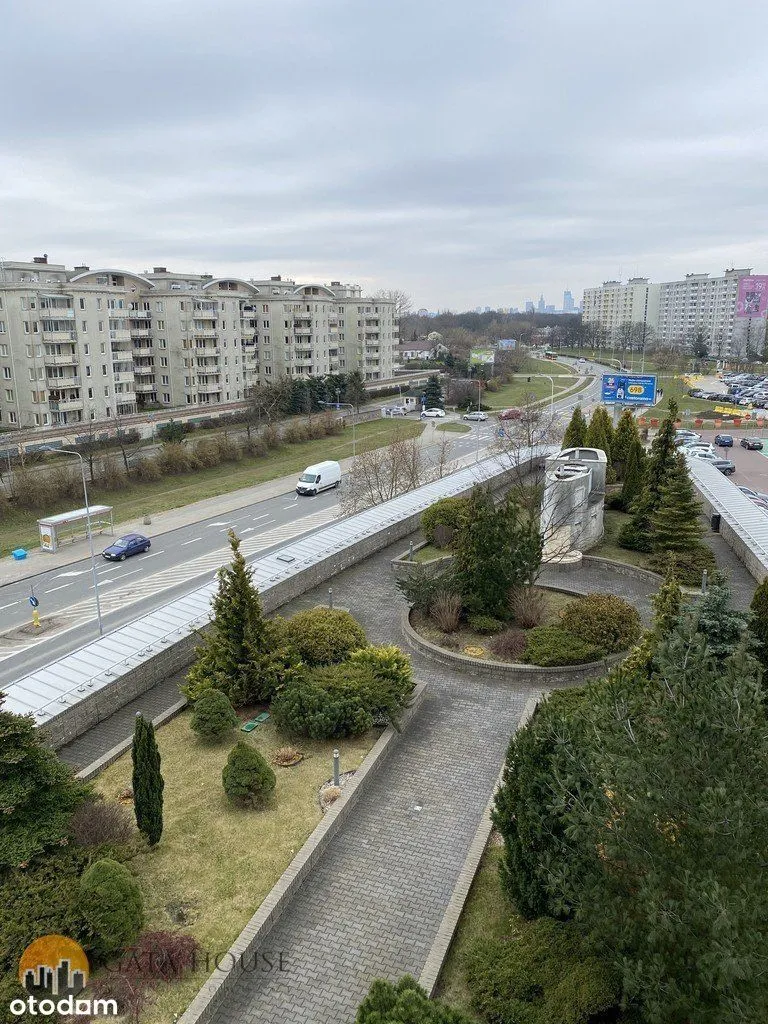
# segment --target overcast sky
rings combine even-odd
[[[649,0],[640,5],[599,0],[275,0],[133,0],[128,4],[97,0],[20,0],[3,5],[0,143],[0,258],[13,259],[48,253],[51,261],[144,270],[159,263],[173,270],[255,277],[281,273],[297,279],[357,281],[368,289],[403,288],[428,309],[518,305],[542,292],[559,307],[564,287],[575,294],[607,278],[643,275],[657,281],[734,266],[768,272],[768,4],[757,2]]]

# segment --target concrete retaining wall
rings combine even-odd
[[[368,779],[378,771],[397,740],[398,734],[391,726],[386,729],[353,777],[344,788],[341,796],[330,808],[229,950],[229,955],[222,959],[222,968],[211,975],[180,1019],[178,1024],[207,1024],[232,990],[242,972],[241,964],[245,963],[263,948],[271,929],[288,907],[309,873],[322,856],[329,843],[347,821]],[[406,728],[418,709],[425,695],[425,684],[421,683],[416,688],[412,705],[402,717],[401,731]]]
[[[194,651],[200,640],[200,634],[191,634],[161,650],[137,667],[124,673],[112,683],[96,691],[49,720],[42,729],[49,745],[56,749],[72,741],[165,679],[188,668],[194,660]],[[273,613],[285,604],[392,544],[415,533],[420,527],[420,512],[382,528],[377,534],[352,542],[342,550],[329,553],[325,558],[263,591],[261,597],[265,613]],[[519,468],[502,471],[492,482],[494,491],[501,490],[519,478]],[[471,486],[459,494],[470,494]]]
[[[542,667],[523,664],[506,664],[450,652],[430,642],[418,634],[409,623],[409,610],[404,610],[402,620],[403,636],[408,647],[426,656],[437,663],[459,669],[469,675],[492,683],[546,689],[573,686],[602,675],[622,661],[626,653],[609,656],[602,660],[575,666]]]

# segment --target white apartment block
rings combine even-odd
[[[277,276],[263,281],[170,273],[163,266],[143,274],[117,269],[64,268],[39,257],[30,262],[0,262],[0,430],[104,420],[162,407],[208,406],[244,400],[249,386],[289,376],[315,376],[360,370],[367,381],[391,377],[398,334],[392,301],[363,297],[360,286],[333,281],[328,285],[297,282]]]
[[[659,286],[652,284],[645,278],[632,278],[625,285],[618,281],[605,281],[601,287],[585,289],[583,300],[583,318],[585,322],[595,322],[600,324],[610,336],[623,323],[636,323],[655,327],[658,318],[659,304]]]
[[[744,353],[750,343],[761,348],[765,330],[765,318],[736,318],[736,307],[740,279],[751,275],[751,268],[726,270],[722,276],[713,278],[706,274],[688,274],[683,280],[652,284],[646,279],[634,278],[623,284],[617,281],[606,281],[601,287],[586,289],[584,293],[584,322],[599,323],[610,337],[623,322],[642,323],[652,328],[654,341],[667,346],[681,345],[690,342],[697,330],[705,331],[711,356],[722,357]]]

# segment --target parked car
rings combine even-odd
[[[747,438],[741,438],[740,445],[746,449],[751,450],[762,450],[764,446],[763,442],[760,438],[751,437]]]
[[[735,472],[736,468],[735,464],[731,461],[727,459],[714,459],[711,463],[717,469],[725,475],[731,475]]]
[[[385,414],[390,417],[403,417],[407,416],[408,410],[404,407],[391,407],[384,410]]]
[[[714,440],[715,447],[733,447],[734,443],[734,439],[732,435],[724,434],[716,434]]]
[[[315,496],[322,491],[338,487],[341,479],[341,468],[339,463],[335,461],[325,461],[320,463],[308,466],[297,482],[296,491],[297,495],[304,495]]]
[[[105,560],[115,560],[122,561],[133,555],[147,551],[151,546],[151,542],[146,536],[139,534],[129,534],[120,538],[102,551],[102,555]]]
[[[679,428],[675,430],[676,439],[700,439],[702,435],[693,430],[685,428]]]
[[[475,421],[484,422],[488,419],[487,414],[481,411],[473,411],[463,415],[462,419],[468,421]]]
[[[680,449],[684,455],[693,455],[701,453],[705,453],[710,455],[719,457],[718,453],[714,446],[707,442],[693,442],[689,444],[680,446]]]
[[[510,408],[499,413],[498,420],[518,420],[522,418],[523,413],[521,409],[517,408]]]
[[[429,408],[431,409],[426,409],[421,412],[421,418],[441,418],[446,416],[445,411],[441,409],[437,408]]]
[[[758,508],[765,513],[768,514],[768,501],[758,498],[751,498],[750,501]]]
[[[753,499],[756,498],[768,502],[768,495],[762,492],[758,492],[751,488],[743,485],[738,485],[738,489],[748,497]]]

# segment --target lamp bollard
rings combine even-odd
[[[409,542],[409,561],[413,561],[413,542],[411,539]]]
[[[328,606],[330,610],[333,610],[333,589],[328,587]]]
[[[702,572],[702,578],[701,591],[704,596],[707,592],[708,580],[708,570],[704,569]]]
[[[333,754],[333,784],[335,787],[339,787],[339,761],[340,757],[338,749],[334,749]]]

